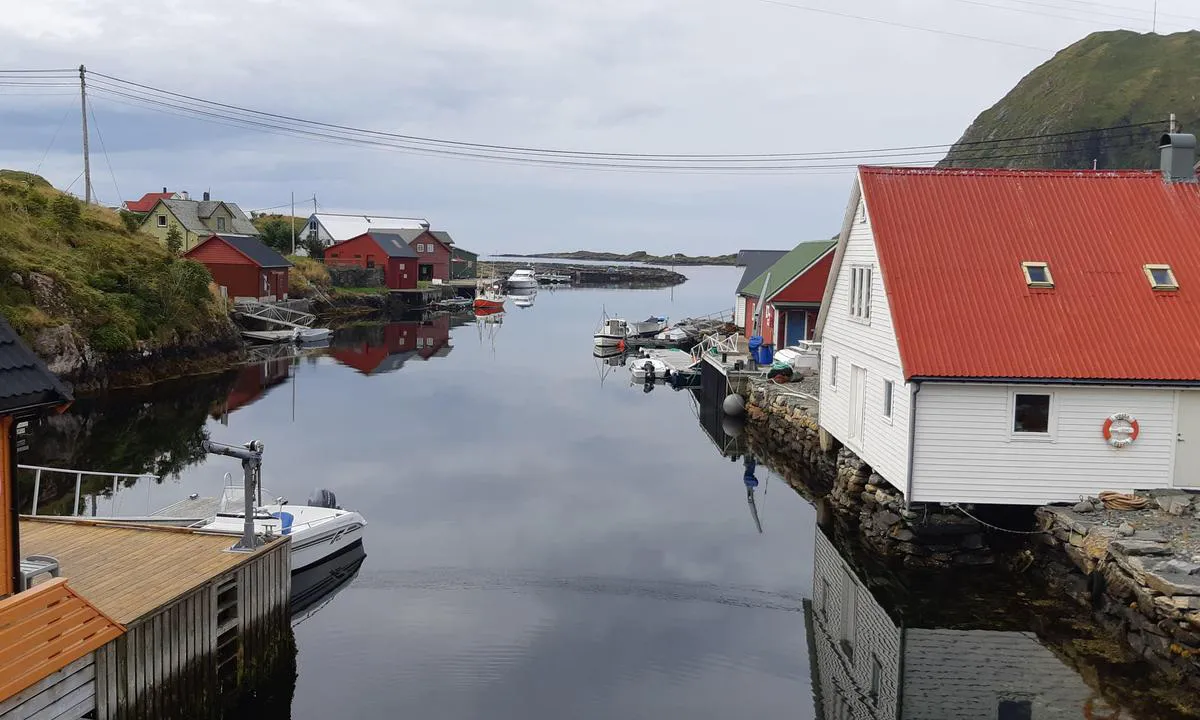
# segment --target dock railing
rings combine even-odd
[[[34,476],[34,486],[31,515],[37,516],[40,499],[41,480],[44,474],[66,475],[75,477],[74,502],[71,515],[78,516],[82,485],[85,478],[112,478],[112,497],[115,498],[121,480],[140,480],[144,479],[159,480],[158,476],[146,473],[139,474],[100,472],[27,465],[18,465],[18,469],[33,472]]]

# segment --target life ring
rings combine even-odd
[[[1116,448],[1120,448],[1130,444],[1138,438],[1140,431],[1140,427],[1137,419],[1127,413],[1120,412],[1109,416],[1103,424],[1103,435],[1107,443]],[[1113,426],[1118,423],[1127,424],[1127,428],[1118,427],[1118,433],[1114,437]]]

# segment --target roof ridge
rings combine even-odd
[[[1122,178],[1126,177],[1147,178],[1161,178],[1161,171],[1150,169],[1073,169],[1009,168],[951,168],[873,165],[860,165],[858,169],[863,173],[879,175],[973,176],[996,177],[1001,176],[1048,177],[1061,176],[1087,178]]]

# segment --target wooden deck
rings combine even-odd
[[[265,552],[286,539],[277,539],[250,553],[228,551],[237,541],[237,537],[174,528],[125,526],[77,520],[21,517],[21,555],[47,555],[57,558],[61,567],[61,576],[68,580],[71,588],[117,622],[127,625]]]

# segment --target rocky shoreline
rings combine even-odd
[[[663,268],[638,265],[607,266],[560,263],[549,263],[487,262],[481,269],[481,273],[489,273],[501,279],[506,278],[516,269],[532,267],[537,274],[559,274],[572,276],[572,287],[614,287],[635,289],[668,287],[684,283],[688,279],[683,274]]]

